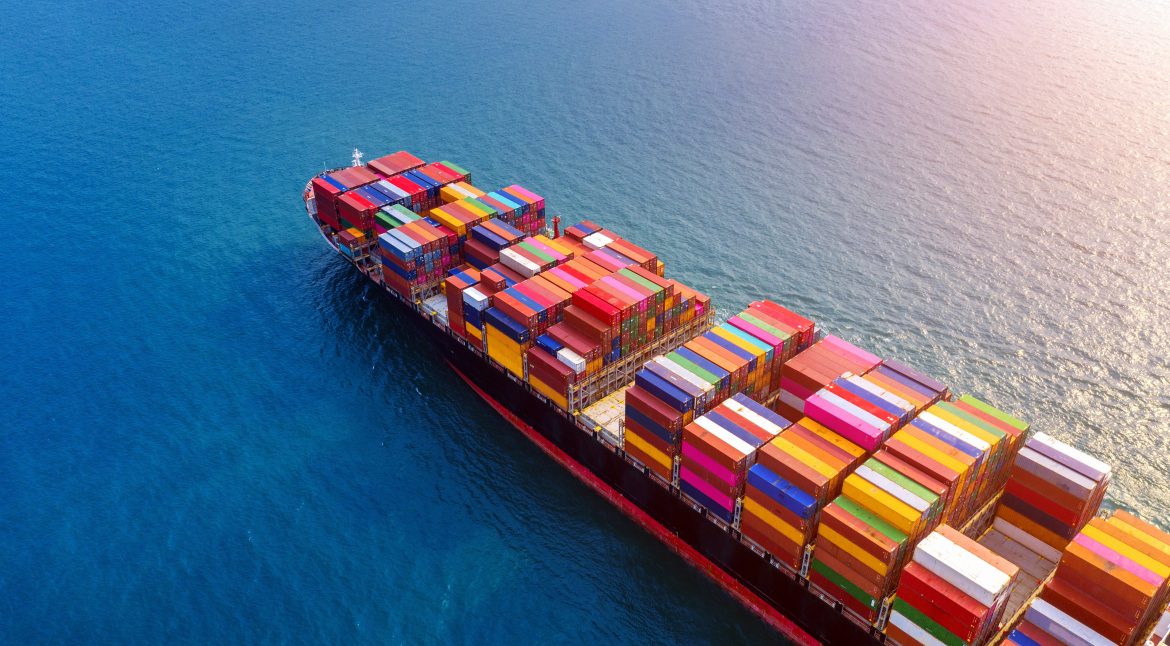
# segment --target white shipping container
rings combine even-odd
[[[755,424],[766,431],[773,436],[777,435],[785,429],[767,419],[743,405],[733,399],[728,399],[722,403],[734,412]]]
[[[501,263],[525,277],[530,278],[540,273],[540,267],[534,263],[516,253],[510,249],[504,249],[500,251],[500,259]]]
[[[489,297],[473,286],[468,288],[463,291],[463,301],[476,310],[481,311],[488,309],[489,305]]]
[[[1042,432],[1038,432],[1029,439],[1026,446],[1067,466],[1093,480],[1098,482],[1111,473],[1112,466],[1084,452],[1054,438]]]
[[[1082,500],[1089,498],[1097,484],[1087,477],[1056,461],[1025,446],[1018,453],[1014,466],[1022,469],[1058,487]]]
[[[913,553],[913,560],[922,565],[936,575],[963,591],[985,607],[991,607],[1006,590],[1011,578],[1008,575],[936,532],[932,532],[918,544]]]
[[[614,241],[607,236],[599,232],[598,232],[585,236],[581,241],[589,248],[595,250],[602,249]]]
[[[780,388],[778,399],[785,404],[802,413],[804,412],[804,400],[798,396],[790,392]]]
[[[900,485],[867,466],[861,465],[856,472],[859,476],[911,507],[920,513],[924,513],[929,509],[930,505],[927,501],[916,495]]]
[[[748,455],[756,449],[735,435],[720,426],[710,419],[705,417],[700,417],[695,419],[695,423],[729,445],[734,449],[744,455]]]
[[[821,389],[816,394],[823,399],[831,403],[841,410],[850,414],[883,433],[890,429],[891,425],[885,421],[866,411],[826,389]]]
[[[1071,646],[1111,646],[1113,643],[1043,599],[1036,598],[1025,613],[1025,618],[1042,630]]]
[[[902,410],[908,412],[914,410],[914,407],[906,400],[861,377],[854,376],[846,377],[846,381],[876,396]]]
[[[579,355],[572,350],[567,348],[563,348],[557,352],[557,359],[564,364],[569,367],[577,374],[581,374],[586,370],[587,362]]]
[[[703,380],[675,362],[667,357],[663,356],[659,356],[650,360],[678,375],[707,394],[711,393],[714,389],[713,385]]]
[[[983,454],[987,453],[990,448],[990,444],[985,440],[979,438],[930,412],[931,411],[927,410],[919,414],[918,418],[931,425],[949,434],[958,439],[962,442],[971,446]]]
[[[946,646],[943,642],[932,636],[919,626],[896,610],[893,610],[890,615],[889,623],[897,627],[909,636],[925,646]]]

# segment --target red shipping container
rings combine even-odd
[[[362,167],[353,167],[351,166],[332,173],[329,177],[341,183],[349,189],[352,189],[367,185],[380,179],[380,177],[366,168]]]
[[[1051,604],[1114,643],[1125,643],[1138,624],[1138,619],[1130,616],[1124,616],[1085,591],[1058,576],[1047,583],[1040,597]]]
[[[421,206],[424,202],[426,198],[426,190],[425,188],[402,176],[394,176],[387,179],[388,182],[407,193],[411,196],[411,205],[416,208]]]
[[[678,454],[678,448],[634,420],[627,420],[626,432],[633,432],[646,443],[649,444],[666,456],[672,457]]]
[[[669,431],[676,432],[682,429],[683,414],[658,399],[635,384],[626,390],[626,404],[633,407],[651,420]]]
[[[903,569],[897,592],[898,596],[929,616],[949,631],[968,642],[975,636],[987,618],[989,610],[956,587],[937,576],[918,563],[911,560]]]
[[[400,151],[395,153],[372,160],[367,164],[373,170],[385,177],[390,177],[405,171],[414,169],[423,166],[424,161],[405,151]]]
[[[740,530],[743,534],[763,547],[776,559],[787,564],[792,567],[797,567],[802,559],[803,553],[803,546],[794,542],[788,537],[776,530],[749,510],[742,510]]]

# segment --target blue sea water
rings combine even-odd
[[[6,234],[0,280],[0,639],[7,643],[515,643],[729,643],[775,639],[764,624],[540,453],[480,402],[308,226],[298,197],[306,179],[324,167],[347,164],[352,147],[379,154],[401,149],[461,163],[484,188],[519,182],[546,196],[552,213],[593,219],[662,254],[671,275],[713,295],[723,316],[762,296],[778,299],[865,348],[902,359],[1117,465],[1109,503],[1170,526],[1170,274],[1170,7],[1146,0],[917,0],[542,2],[345,3],[163,0],[151,3],[45,1],[7,5],[0,21],[0,176]]]

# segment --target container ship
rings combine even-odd
[[[719,318],[709,297],[667,276],[663,260],[643,246],[587,219],[561,228],[561,217],[546,218],[545,198],[516,183],[493,191],[475,186],[469,172],[453,162],[426,162],[402,150],[364,163],[356,150],[352,166],[322,172],[307,183],[303,196],[307,213],[329,246],[399,305],[404,325],[416,326],[469,388],[540,449],[792,641],[803,644],[1161,644],[1170,626],[1170,534],[1130,513],[1100,511],[1112,475],[1110,466],[972,395],[955,393],[947,385],[893,358],[882,358],[819,328],[814,322],[765,297]]]

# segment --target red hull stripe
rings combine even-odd
[[[448,362],[456,373],[485,401],[497,412],[545,452],[583,482],[664,543],[685,560],[717,583],[728,593],[794,642],[798,644],[811,646],[821,643],[815,639],[741,583],[713,563],[691,546],[680,539],[657,521],[524,422],[482,390],[456,367]]]

